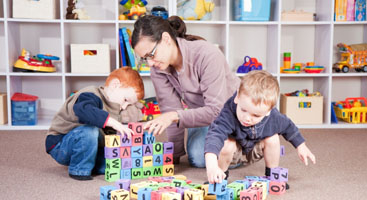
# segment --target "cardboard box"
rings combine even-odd
[[[7,108],[8,110],[7,103],[7,94],[3,93],[0,93],[0,124],[6,124],[8,121],[8,112]]]
[[[56,19],[56,1],[54,0],[13,0],[13,18],[20,18],[39,19]]]
[[[282,93],[280,100],[280,112],[284,114],[292,120],[296,124],[323,124],[323,97],[321,96],[317,97],[317,96],[308,97],[286,96]]]
[[[110,49],[109,44],[71,44],[71,73],[94,73],[103,74],[103,73],[110,74]]]

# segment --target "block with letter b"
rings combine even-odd
[[[286,168],[277,167],[275,168],[271,168],[271,171],[270,180],[275,181],[283,182],[287,182],[288,180],[288,169]]]

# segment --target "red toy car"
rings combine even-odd
[[[248,73],[249,71],[256,70],[262,70],[262,63],[258,62],[256,58],[252,58],[248,56],[245,56],[244,61],[244,63],[240,66],[238,67],[237,72],[238,73]]]

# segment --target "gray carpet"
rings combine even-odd
[[[340,129],[338,130],[301,130],[307,141],[306,143],[316,156],[317,161],[316,165],[304,166],[298,158],[295,149],[285,140],[280,141],[286,146],[286,156],[281,158],[281,167],[289,168],[289,182],[291,189],[281,196],[270,195],[267,199],[301,200],[306,199],[365,199],[367,195],[366,187],[367,183],[367,174],[366,170],[367,162],[366,153],[367,129]],[[44,150],[45,131],[0,131],[0,199],[10,199],[14,200],[27,199],[57,199],[62,200],[81,199],[94,200],[99,199],[99,186],[112,185],[104,180],[104,176],[97,176],[91,181],[82,182],[74,180],[68,177],[67,168],[56,163]],[[187,157],[183,157],[179,166],[175,166],[175,174],[182,174],[197,183],[201,183],[207,179],[205,169],[198,169],[190,168],[187,161]],[[240,179],[247,175],[260,176],[264,175],[264,162],[261,161],[253,165],[230,170],[229,182]],[[157,139],[163,141],[164,137]]]

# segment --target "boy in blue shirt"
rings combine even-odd
[[[280,156],[280,146],[279,133],[296,148],[300,159],[308,166],[308,158],[315,164],[316,160],[315,157],[306,145],[303,137],[293,122],[275,108],[279,94],[279,88],[278,81],[269,72],[256,70],[250,72],[242,78],[239,90],[226,102],[219,115],[210,126],[206,139],[205,150],[205,156],[208,179],[209,183],[220,182],[228,177],[228,169],[230,165],[251,164],[264,158],[266,167],[265,175],[270,177],[270,168],[278,167]]]
[[[79,180],[92,180],[92,171],[97,174],[104,174],[105,169],[104,148],[104,134],[113,133],[117,131],[130,137],[133,131],[121,123],[132,122],[142,120],[141,105],[137,102],[144,97],[144,87],[143,82],[138,72],[128,67],[124,67],[111,72],[106,81],[105,86],[98,87],[92,86],[82,89],[75,94],[69,97],[55,116],[48,131],[46,141],[46,151],[60,164],[68,166],[69,176],[74,179]]]

